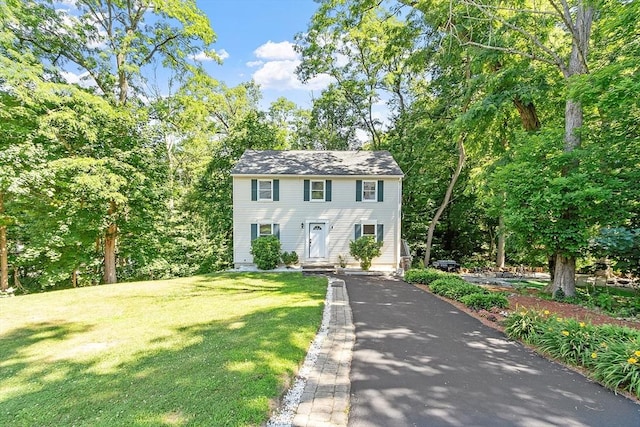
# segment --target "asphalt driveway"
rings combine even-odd
[[[349,427],[388,426],[398,427],[407,426],[565,426],[640,427],[640,406],[625,397],[617,395],[558,364],[548,361],[432,295],[401,281],[369,276],[349,276],[346,281],[356,332],[356,338],[351,369],[351,404]]]

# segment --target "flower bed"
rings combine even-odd
[[[640,398],[640,330],[614,325],[595,325],[582,321],[560,317],[547,310],[541,311],[521,309],[508,316],[504,322],[505,332],[510,338],[521,340],[533,346],[543,353],[569,364],[585,368],[593,378],[610,388],[625,390]]]

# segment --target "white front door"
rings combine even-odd
[[[325,258],[326,242],[325,230],[326,226],[324,223],[309,223],[309,258]]]

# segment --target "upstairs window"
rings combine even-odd
[[[303,201],[312,201],[319,202],[323,201],[328,202],[332,201],[332,180],[311,180],[305,179],[303,185]]]
[[[356,180],[356,202],[384,202],[384,180],[378,180],[376,181],[372,180]]]
[[[269,180],[265,180],[251,179],[251,201],[279,201],[279,179]]]
[[[314,201],[324,201],[325,199],[325,182],[323,181],[311,181],[311,200]]]
[[[377,201],[376,182],[377,181],[363,181],[362,194],[362,200],[365,201]]]
[[[270,180],[258,180],[258,200],[272,200],[272,181]]]

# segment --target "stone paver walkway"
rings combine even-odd
[[[293,426],[300,427],[334,427],[347,425],[350,395],[350,371],[355,335],[351,309],[344,280],[331,278],[330,285],[334,289],[331,303],[331,315],[327,335],[322,344],[321,350],[312,372],[309,376],[293,421]]]

